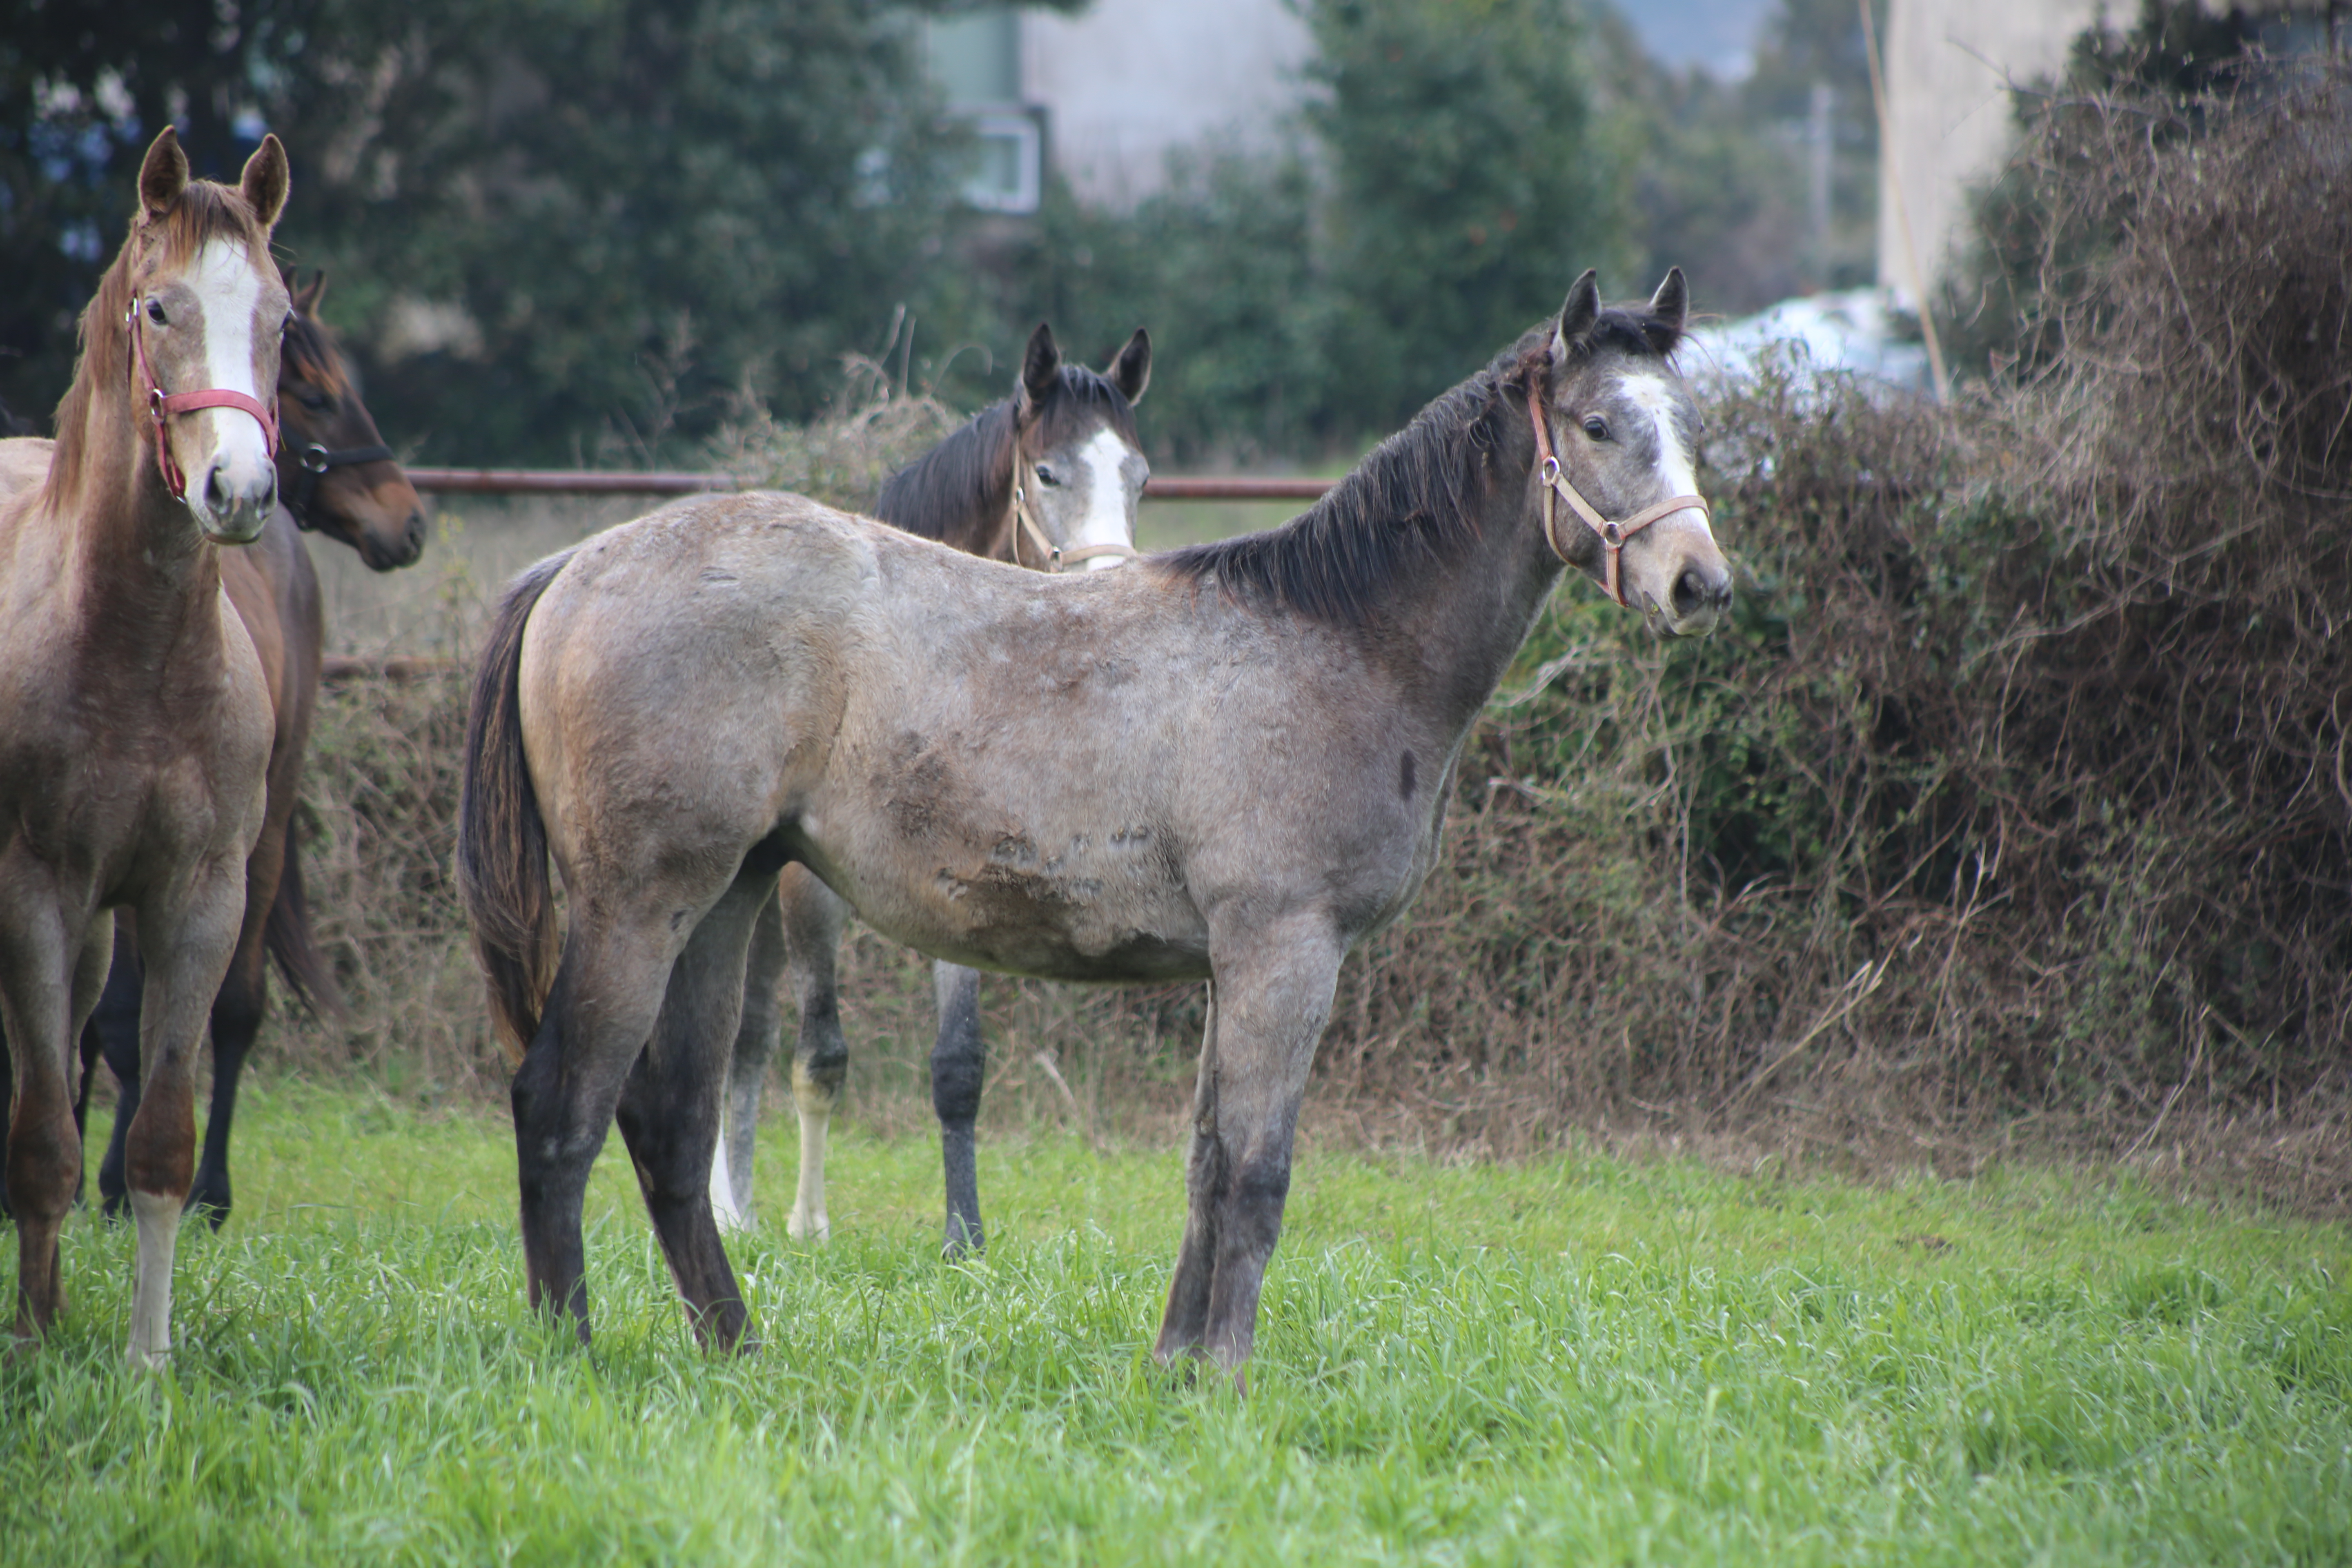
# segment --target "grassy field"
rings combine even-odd
[[[2352,1238],[2343,1230],[2174,1202],[2126,1179],[2007,1170],[1969,1184],[1856,1187],[1769,1169],[1744,1175],[1572,1156],[1498,1167],[1309,1152],[1269,1281],[1251,1398],[1172,1384],[1147,1357],[1180,1218],[1174,1151],[1098,1152],[1055,1136],[982,1150],[992,1254],[965,1268],[938,1261],[936,1146],[848,1135],[835,1148],[832,1246],[804,1250],[782,1236],[792,1134],[776,1127],[760,1173],[766,1226],[734,1254],[769,1348],[740,1361],[692,1351],[614,1139],[590,1197],[594,1355],[541,1331],[523,1308],[508,1129],[477,1111],[425,1116],[362,1092],[262,1082],[239,1121],[238,1214],[220,1237],[191,1230],[180,1258],[176,1367],[154,1381],[121,1370],[131,1237],[84,1217],[68,1228],[69,1321],[43,1350],[0,1367],[0,1559],[9,1563],[1549,1562],[1601,1563],[2328,1563],[2352,1560]]]

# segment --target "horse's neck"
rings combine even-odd
[[[1530,481],[1533,451],[1530,438],[1523,453],[1507,447],[1496,456],[1496,478],[1476,520],[1475,539],[1460,554],[1435,569],[1414,575],[1412,587],[1381,605],[1377,616],[1384,643],[1409,651],[1417,689],[1449,731],[1466,731],[1506,675],[1561,573],[1561,564],[1533,521]]]
[[[66,614],[94,635],[80,640],[85,656],[138,669],[152,669],[167,658],[176,669],[186,669],[188,659],[207,660],[220,642],[221,582],[217,547],[204,538],[185,505],[172,496],[157,470],[152,447],[140,438],[126,418],[103,416],[94,409],[79,448],[84,472],[75,477],[53,471],[31,521],[53,532],[50,546],[63,567],[60,582]]]

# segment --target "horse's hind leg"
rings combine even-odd
[[[755,1348],[757,1336],[746,1336],[747,1315],[714,1221],[707,1183],[719,1137],[720,1090],[741,1016],[748,947],[761,911],[773,898],[774,877],[749,869],[699,923],[673,967],[650,1043],[632,1068],[617,1106],[617,1121],[632,1158],[647,1209],[698,1340],[718,1349]]]
[[[783,882],[782,906],[792,983],[802,1017],[793,1060],[792,1080],[801,1134],[799,1174],[789,1233],[793,1239],[824,1241],[829,1236],[824,1191],[824,1165],[830,1124],[846,1073],[848,1053],[840,1021],[835,962],[847,905],[814,876],[795,867]]]
[[[530,1303],[540,1311],[568,1314],[583,1346],[591,1341],[581,1219],[587,1178],[614,1119],[625,1081],[651,1036],[673,959],[666,900],[655,904],[653,916],[625,923],[583,917],[570,931],[541,1023],[509,1089],[517,1147],[520,1215]]]
[[[209,1011],[214,1068],[213,1089],[201,1154],[186,1204],[189,1210],[201,1213],[216,1232],[227,1218],[231,1203],[228,1151],[242,1070],[263,1018],[267,996],[267,958],[263,926],[275,896],[275,868],[270,868],[264,881],[263,853],[257,850],[248,868],[245,923],[227,973]]]
[[[943,1256],[950,1259],[983,1252],[985,1244],[976,1184],[974,1128],[985,1072],[985,1047],[979,1024],[980,973],[940,960],[933,968],[940,1024],[931,1059],[933,1102],[940,1125],[946,1208]]]
[[[772,886],[756,915],[748,954],[741,1019],[737,1031],[721,1110],[720,1132],[712,1166],[710,1193],[714,1217],[722,1233],[747,1230],[751,1222],[757,1122],[768,1065],[782,1031],[783,1005],[781,985],[789,962],[779,900]],[[807,874],[795,868],[789,868],[785,879]]]

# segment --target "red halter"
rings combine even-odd
[[[274,459],[278,443],[278,426],[275,409],[243,393],[224,389],[210,389],[167,395],[161,388],[150,363],[144,345],[142,301],[133,299],[127,316],[133,363],[134,384],[144,395],[154,426],[158,468],[174,500],[185,501],[186,479],[170,452],[166,423],[171,416],[208,407],[227,407],[241,410],[255,417],[263,429],[268,453]]]
[[[1662,518],[1685,509],[1696,509],[1706,517],[1711,511],[1706,500],[1696,495],[1675,496],[1658,502],[1619,522],[1607,520],[1570,485],[1554,452],[1536,377],[1529,375],[1528,401],[1539,460],[1539,478],[1544,486],[1543,526],[1548,543],[1564,563],[1570,559],[1559,535],[1553,498],[1557,492],[1600,538],[1604,549],[1604,588],[1622,606],[1626,605],[1620,569],[1620,555],[1625,540]]]

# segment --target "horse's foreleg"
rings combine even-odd
[[[761,911],[773,900],[774,878],[748,870],[699,923],[672,969],[649,1047],[638,1058],[617,1104],[617,1116],[652,1221],[698,1338],[707,1348],[756,1349],[756,1335],[747,1335],[747,1314],[716,1227],[707,1184],[719,1132],[721,1089],[743,1008],[747,950]]]
[[[943,961],[935,963],[934,976],[938,1007],[938,1033],[931,1059],[933,1101],[940,1128],[946,1205],[943,1255],[950,1259],[983,1252],[985,1244],[976,1184],[974,1128],[985,1072],[985,1047],[979,1023],[980,973]]]
[[[728,1070],[719,1135],[712,1167],[710,1194],[714,1217],[722,1233],[747,1230],[751,1223],[758,1117],[768,1065],[781,1034],[783,1006],[781,987],[788,962],[782,913],[775,889],[771,887],[755,920],[747,959],[741,1015]],[[806,874],[787,868],[786,878]]]
[[[792,985],[802,1015],[792,1067],[792,1082],[801,1134],[799,1171],[794,1206],[787,1227],[793,1239],[824,1241],[830,1237],[824,1194],[824,1163],[830,1125],[846,1074],[848,1052],[840,1020],[835,967],[837,949],[848,906],[812,875],[804,874],[783,892],[782,913]]]
[[[194,1157],[194,1085],[202,1026],[234,952],[243,905],[243,855],[229,864],[201,867],[184,902],[140,912],[145,976],[142,1007],[140,1101],[127,1131],[123,1171],[128,1197],[137,1226],[137,1250],[128,1357],[133,1366],[152,1369],[167,1364],[171,1347],[172,1276],[181,1215],[192,1184]]]
[[[52,898],[20,899],[8,920],[0,920],[0,1026],[11,1054],[13,1079],[6,1148],[7,1183],[18,1236],[19,1262],[15,1332],[20,1340],[39,1337],[67,1308],[58,1252],[61,1229],[81,1180],[80,1143],[72,1120],[71,1048],[76,1028],[96,1000],[104,974],[112,921],[101,914],[76,949]]]
[[[106,1063],[118,1084],[118,1097],[107,1149],[97,1176],[104,1216],[119,1222],[129,1215],[123,1172],[127,1132],[139,1107],[141,1011],[144,977],[131,921],[118,919],[110,968],[99,1003],[82,1035],[86,1073],[91,1073],[89,1059],[94,1050]]]
[[[625,1079],[651,1036],[672,961],[667,919],[626,926],[575,924],[565,947],[539,1027],[510,1087],[529,1302],[541,1313],[568,1315],[583,1345],[591,1341],[581,1221],[586,1182],[614,1118]]]
[[[1297,1118],[1314,1050],[1328,1017],[1343,950],[1321,918],[1308,915],[1274,931],[1251,931],[1212,950],[1216,971],[1216,1028],[1210,1150],[1195,1149],[1195,1165],[1206,1192],[1194,1194],[1187,1228],[1188,1244],[1201,1226],[1200,1246],[1213,1259],[1201,1347],[1244,1384],[1265,1268],[1278,1238],[1287,1193]],[[1199,1288],[1196,1276],[1176,1281],[1189,1294],[1181,1303],[1171,1289],[1171,1313]],[[1203,1196],[1211,1214],[1200,1216]]]
[[[1216,1239],[1217,1195],[1223,1184],[1217,1128],[1217,1042],[1215,986],[1211,984],[1198,1073],[1186,1167],[1187,1215],[1154,1354],[1162,1363],[1200,1348],[1205,1336]]]

